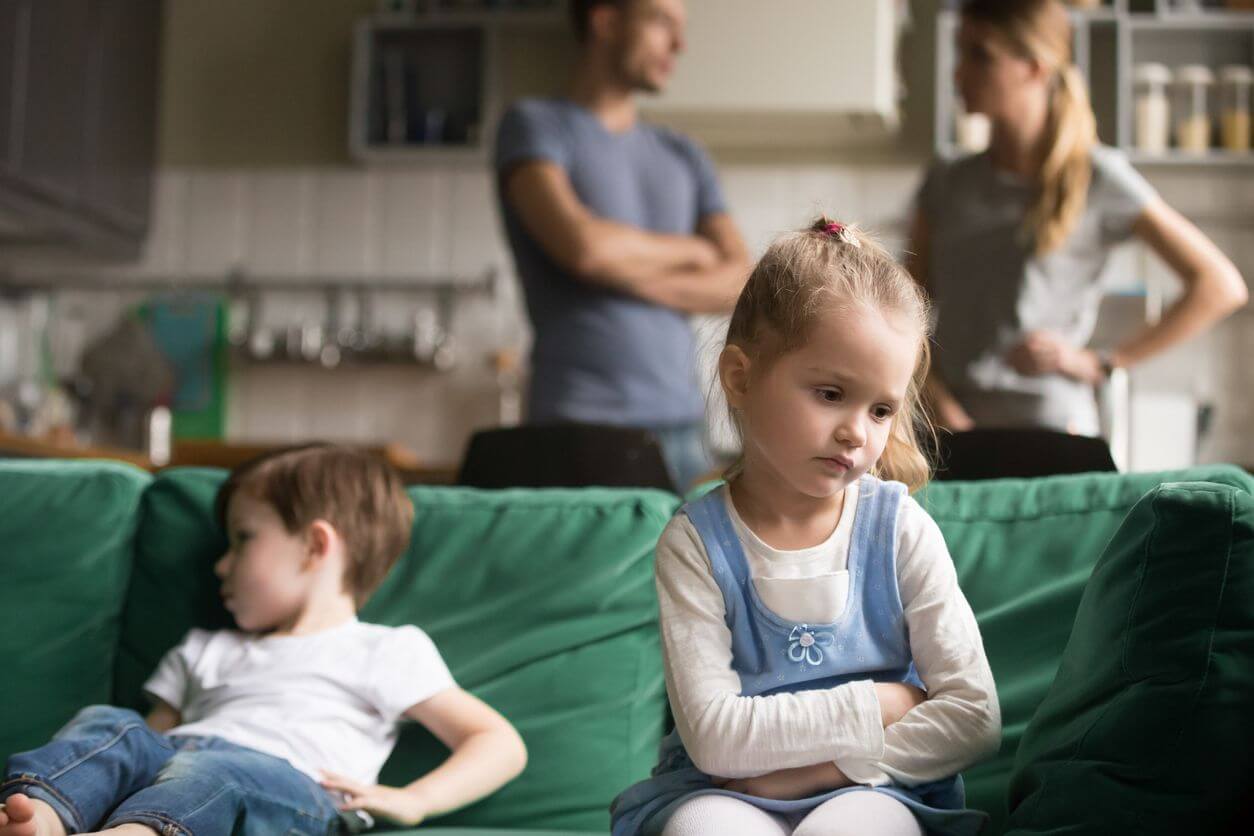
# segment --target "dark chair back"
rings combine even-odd
[[[954,434],[941,431],[939,439],[939,450],[935,459],[937,480],[975,480],[999,478],[1027,478],[1063,474],[1116,471],[1109,446],[1103,439],[1069,434],[1045,429],[978,429]]]
[[[655,488],[675,492],[659,443],[646,429],[572,423],[494,429],[478,432],[471,439],[457,479],[457,484],[480,488],[535,487],[579,487],[590,486]]]

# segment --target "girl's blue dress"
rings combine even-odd
[[[849,600],[838,622],[822,625],[797,624],[781,618],[762,603],[749,573],[749,566],[720,491],[714,491],[683,507],[703,542],[716,581],[724,596],[726,619],[732,635],[733,666],[741,678],[743,697],[829,688],[851,681],[904,682],[923,688],[912,661],[895,568],[896,517],[907,488],[902,483],[881,481],[867,474],[861,480],[848,559]],[[661,745],[660,758],[650,778],[627,789],[612,804],[612,836],[646,836],[659,833],[679,804],[701,794],[730,795],[769,811],[797,818],[842,793],[879,791],[907,804],[929,834],[940,836],[971,836],[980,832],[988,815],[965,808],[961,776],[954,776],[918,786],[849,787],[798,800],[765,799],[719,789],[690,760],[676,731],[672,731]]]

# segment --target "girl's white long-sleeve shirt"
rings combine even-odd
[[[752,697],[741,696],[741,680],[732,666],[731,633],[725,620],[725,603],[700,537],[685,514],[676,515],[662,534],[655,555],[665,679],[677,729],[693,764],[708,774],[732,778],[756,776],[781,769],[833,762],[856,784],[879,785],[893,780],[908,787],[951,776],[997,750],[1001,738],[1000,707],[975,618],[957,583],[955,569],[939,528],[913,498],[902,499],[896,526],[896,573],[915,668],[928,689],[928,699],[886,730],[882,728],[880,705],[871,679],[860,680],[830,689]],[[738,516],[725,486],[720,489],[749,564],[750,574],[763,604],[787,621],[825,625],[841,618],[849,592],[847,560],[858,500],[858,485],[847,487],[841,519],[826,542],[802,550],[776,550],[759,539]]]

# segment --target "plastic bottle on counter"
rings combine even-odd
[[[1220,101],[1221,143],[1224,149],[1235,152],[1249,152],[1251,145],[1250,97],[1252,84],[1254,86],[1254,69],[1244,65],[1228,65],[1220,69]]]
[[[1213,72],[1207,66],[1194,64],[1179,67],[1175,74],[1176,105],[1174,114],[1176,145],[1182,152],[1203,155],[1209,152],[1211,146],[1212,124],[1209,105],[1209,96],[1215,80]]]
[[[1163,153],[1167,151],[1170,137],[1170,108],[1167,91],[1172,79],[1171,73],[1167,66],[1160,63],[1143,63],[1137,65],[1134,72],[1135,96],[1135,145],[1138,150],[1153,153]]]

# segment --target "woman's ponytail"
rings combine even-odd
[[[1097,142],[1096,122],[1084,79],[1072,61],[1072,23],[1066,7],[1058,0],[968,0],[962,9],[965,16],[993,27],[1017,54],[1049,69],[1052,75],[1047,128],[1047,149],[1038,180],[1039,192],[1024,221],[1023,234],[1032,244],[1037,255],[1048,253],[1062,244],[1073,230],[1084,210],[1092,174],[1091,153]]]
[[[1033,236],[1037,255],[1045,254],[1061,245],[1074,228],[1084,210],[1092,174],[1091,153],[1097,141],[1096,123],[1084,80],[1075,65],[1068,62],[1058,70],[1050,100],[1049,131],[1049,149],[1042,167],[1037,200],[1027,216],[1027,229]]]

